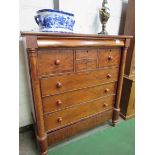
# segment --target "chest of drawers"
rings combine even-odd
[[[34,33],[28,32],[22,32],[22,33],[26,47],[31,84],[33,99],[33,110],[34,122],[36,130],[36,135],[40,149],[41,154],[44,155],[48,154],[48,146],[49,146],[71,136],[94,127],[103,123],[108,120],[112,119],[113,126],[117,123],[119,115],[120,98],[122,87],[122,82],[127,49],[130,42],[130,36],[105,36],[91,35],[69,34]]]

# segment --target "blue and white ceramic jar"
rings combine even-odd
[[[73,29],[75,22],[74,18],[74,14],[66,12],[56,10],[46,9],[42,9],[44,10],[39,10],[37,11],[37,15],[35,16],[35,20],[36,22],[39,26],[40,31],[47,32],[62,32],[73,33]]]

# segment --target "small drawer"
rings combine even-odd
[[[97,59],[97,49],[77,49],[76,52],[76,60],[79,59]]]
[[[48,95],[52,95],[61,93],[69,91],[92,86],[99,85],[106,83],[113,82],[117,81],[119,68],[114,68],[110,69],[110,68],[108,69],[98,70],[85,72],[69,73],[57,76],[46,78],[42,78],[41,81],[41,86],[42,96],[44,97]]]
[[[92,101],[69,108],[64,110],[58,111],[54,113],[47,115],[44,116],[45,126],[45,128],[47,132],[57,128],[63,127],[64,126],[78,121],[89,116],[99,113],[112,108],[115,100],[115,96],[113,95],[111,96],[110,96]]]
[[[43,109],[44,113],[54,112],[55,111],[60,110],[64,108],[79,104],[85,102],[105,96],[109,95],[114,94],[116,93],[116,89],[117,83],[109,83],[111,84],[107,84],[91,87],[82,89],[70,92],[68,92],[61,94],[56,95],[47,97],[44,97],[42,101],[43,103]]]
[[[90,70],[98,68],[97,67],[97,60],[91,59],[79,59],[81,60],[76,60],[76,71],[86,70]]]
[[[50,50],[46,51],[39,51],[38,54],[38,73],[40,76],[43,75],[53,74],[57,73],[68,72],[73,72],[73,51],[71,50]]]
[[[121,52],[119,48],[114,48],[116,49],[99,49],[99,66],[100,68],[104,67],[115,66],[119,66],[120,62]]]

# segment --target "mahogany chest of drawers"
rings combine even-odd
[[[22,36],[24,37],[28,58],[29,68],[33,98],[33,112],[36,130],[36,135],[40,148],[41,155],[48,155],[48,146],[53,144],[78,133],[94,127],[105,122],[106,121],[112,119],[113,126],[118,121],[119,113],[120,97],[122,88],[122,84],[126,54],[130,41],[131,36],[105,36],[91,35],[69,34],[38,33],[37,33],[21,32]]]

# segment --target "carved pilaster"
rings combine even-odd
[[[28,48],[27,50],[28,54],[30,74],[31,76],[31,81],[33,97],[33,102],[35,111],[36,125],[37,123],[36,128],[37,126],[36,130],[38,143],[40,147],[41,153],[41,155],[47,155],[48,145],[47,140],[47,136],[44,125],[43,112],[41,96],[40,88],[40,84],[39,79],[37,73],[37,49],[35,48]]]
[[[47,155],[48,153],[48,149],[47,138],[47,134],[45,134],[44,137],[41,137],[37,136],[37,139],[39,146],[41,154],[42,155]]]
[[[112,118],[112,123],[114,127],[117,122],[118,122],[120,110],[120,102],[122,90],[123,78],[125,66],[126,57],[127,53],[127,50],[130,44],[130,39],[126,39],[125,41],[125,45],[123,49],[122,50],[121,60],[120,65],[120,72],[119,70],[120,74],[118,75],[120,75],[118,80],[117,93],[116,99],[114,107],[113,117]]]

